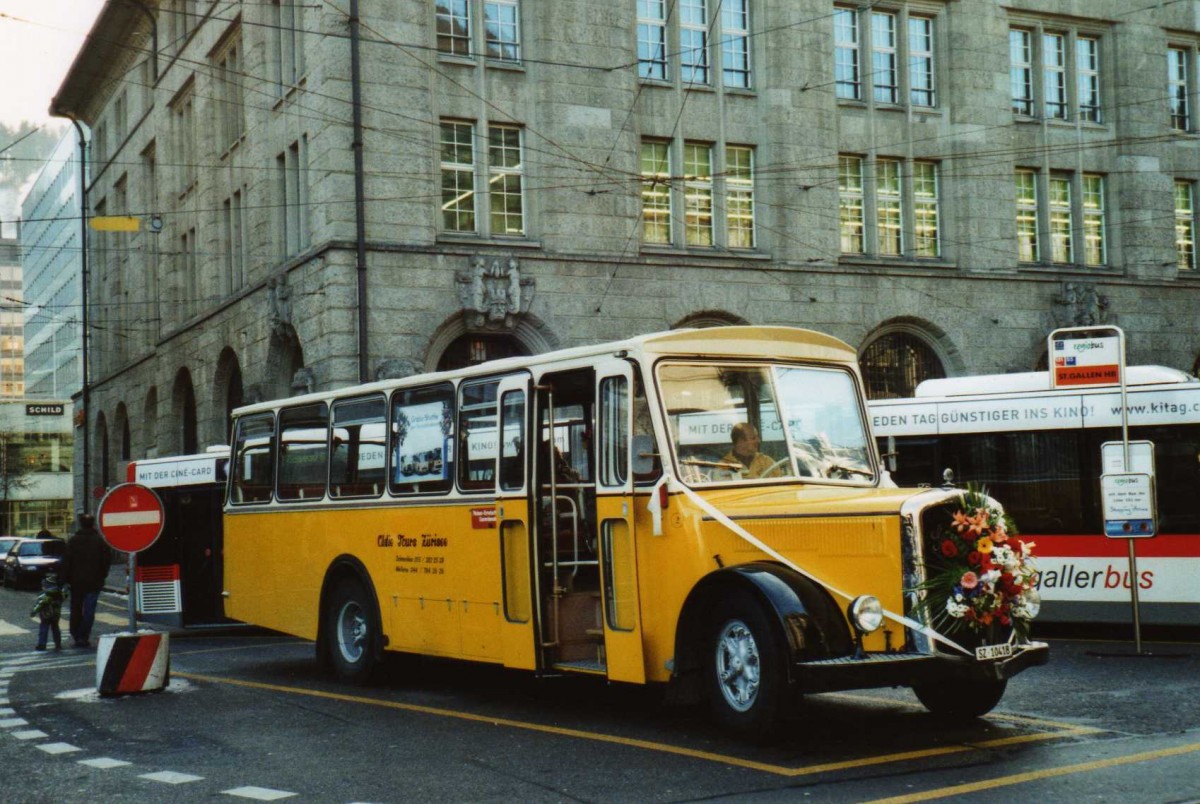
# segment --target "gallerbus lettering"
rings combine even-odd
[[[440,656],[538,672],[582,674],[617,682],[678,685],[682,695],[707,698],[717,719],[731,730],[757,737],[776,728],[795,693],[879,686],[910,686],[931,710],[979,716],[996,705],[1010,676],[1047,659],[1044,643],[947,637],[930,627],[920,593],[927,536],[949,523],[959,492],[894,488],[882,483],[853,348],[826,335],[778,326],[677,331],[247,406],[236,411],[225,521],[225,602],[229,616],[315,641],[321,658],[344,680],[365,680],[376,671],[385,650]]]

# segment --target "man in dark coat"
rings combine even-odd
[[[79,528],[67,541],[66,550],[61,577],[70,587],[70,632],[76,647],[89,647],[98,597],[106,579],[111,562],[111,550],[95,526],[94,516],[82,513],[79,517]]]

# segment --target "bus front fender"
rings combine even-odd
[[[796,663],[852,653],[854,643],[848,624],[832,596],[817,583],[784,566],[768,562],[755,562],[720,569],[703,578],[693,589],[684,604],[676,632],[674,674],[678,677],[692,675],[703,667],[705,639],[716,617],[720,616],[722,600],[735,590],[746,590],[760,603],[787,649],[789,673]]]

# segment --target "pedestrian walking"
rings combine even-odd
[[[63,573],[63,578],[69,586],[70,610],[70,633],[76,647],[89,647],[97,602],[111,564],[111,550],[101,535],[96,529],[94,517],[87,513],[79,515],[79,528],[67,542]]]
[[[38,641],[34,650],[43,651],[47,649],[48,639],[52,635],[56,651],[62,648],[62,641],[60,625],[61,610],[65,595],[56,573],[52,572],[43,577],[42,592],[36,600],[30,614],[39,618],[40,624]]]

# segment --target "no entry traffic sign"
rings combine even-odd
[[[111,547],[124,552],[135,553],[144,550],[153,544],[162,533],[164,522],[164,507],[156,493],[148,487],[134,483],[127,483],[115,487],[108,492],[100,504],[97,517],[100,532]]]

